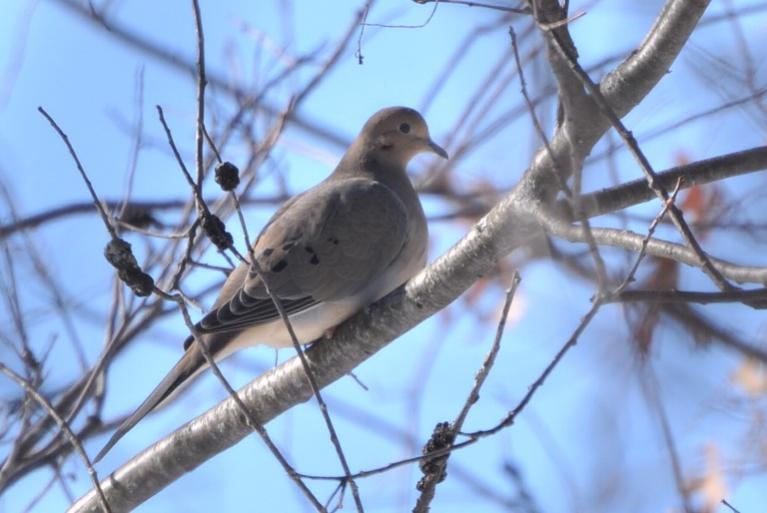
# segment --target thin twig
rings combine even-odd
[[[39,386],[42,381],[43,363],[35,354],[29,344],[29,337],[20,301],[18,283],[16,277],[16,263],[13,259],[11,249],[6,241],[2,246],[7,278],[2,280],[2,290],[5,301],[14,325],[19,347],[13,346],[14,351],[22,363],[32,385]],[[6,481],[6,477],[24,456],[24,436],[18,436],[14,440],[0,468],[0,486]],[[20,433],[28,433],[35,410],[30,401],[22,400],[19,416],[20,420]]]
[[[200,224],[200,219],[198,216],[193,222],[188,231],[188,241],[184,255],[178,264],[175,272],[170,282],[170,290],[178,290],[180,287],[180,282],[185,272],[187,266],[192,260],[192,253],[194,249],[195,236]]]
[[[81,175],[92,197],[93,203],[99,211],[106,228],[113,239],[117,237],[116,232],[109,220],[109,216],[98,198],[94,188],[66,134],[41,105],[37,110],[43,115],[57,132],[64,142],[68,149],[76,164],[77,168]]]
[[[184,239],[189,236],[189,229],[180,232],[166,233],[144,228],[127,222],[116,219],[114,224],[125,230],[129,231],[150,237],[160,239],[167,239],[171,240]]]
[[[376,27],[380,28],[401,29],[417,29],[422,28],[428,25],[431,21],[436,13],[439,4],[441,0],[434,0],[434,6],[425,21],[419,24],[415,25],[394,24],[380,23],[372,23],[364,22],[364,26]],[[426,3],[424,2],[417,2],[420,3]]]
[[[694,513],[694,509],[691,506],[689,493],[685,484],[680,459],[667,414],[660,395],[659,385],[651,364],[648,364],[643,372],[641,382],[645,397],[650,407],[655,410],[659,420],[664,441],[667,449],[676,487],[682,504],[683,513]]]
[[[723,498],[720,502],[727,507],[734,513],[740,513],[740,511],[730,504],[727,500]]]
[[[435,3],[463,5],[470,7],[476,7],[516,14],[530,14],[531,10],[527,7],[519,8],[508,7],[504,6],[466,0],[412,0],[416,3],[423,4],[434,2]]]
[[[202,129],[203,129],[203,133],[211,149],[212,150],[217,161],[220,163],[222,162],[221,156],[216,146],[207,129],[205,124],[203,124]]]
[[[201,195],[201,190],[197,186],[194,179],[188,170],[182,158],[173,138],[171,131],[165,119],[163,110],[160,105],[156,105],[156,109],[158,113],[160,121],[165,131],[169,144],[176,159],[187,181],[192,188],[194,193],[195,199],[199,208],[200,205],[205,203]]]
[[[481,389],[489,374],[493,366],[500,347],[501,340],[503,336],[511,305],[517,289],[521,280],[518,270],[515,270],[511,279],[511,285],[507,290],[503,307],[492,346],[475,377],[475,383],[459,414],[453,423],[455,429],[460,430],[470,410],[478,401]]]
[[[357,60],[359,65],[364,65],[364,56],[362,53],[362,41],[367,23],[366,24],[371,4],[370,2],[366,4],[360,24],[360,28],[358,36],[357,41],[356,47],[354,55]]]
[[[201,191],[204,172],[203,152],[204,140],[205,98],[205,88],[207,83],[205,73],[205,62],[204,35],[199,4],[198,0],[192,0],[197,40],[197,61],[196,65],[197,75],[197,101],[196,144],[196,166],[197,178],[196,182],[197,192],[197,197],[201,199]]]
[[[58,425],[60,429],[65,435],[74,449],[78,454],[85,464],[89,476],[98,494],[100,503],[102,508],[105,513],[111,513],[107,500],[101,487],[99,482],[97,473],[93,466],[78,437],[73,433],[68,424],[58,413],[48,400],[39,393],[35,387],[31,385],[28,381],[0,362],[0,371],[24,389],[48,414]]]
[[[708,304],[761,302],[767,304],[767,287],[758,289],[729,291],[721,292],[706,292],[671,290],[624,290],[615,295],[610,295],[604,299],[605,303],[628,302],[663,303],[689,303]]]
[[[135,101],[135,114],[136,118],[134,130],[134,138],[131,150],[130,158],[127,170],[127,178],[122,203],[117,213],[114,217],[120,220],[124,216],[133,192],[133,188],[138,165],[139,155],[143,145],[143,128],[144,106],[144,66],[139,66],[135,78],[136,82]]]
[[[246,247],[248,250],[250,258],[250,262],[255,262],[255,257],[253,253],[253,246],[251,242],[244,216],[238,196],[234,190],[229,192],[234,203],[235,207],[243,234],[245,242]]]
[[[453,435],[461,430],[465,420],[471,408],[478,402],[481,389],[493,366],[499,350],[509,312],[515,293],[520,282],[519,272],[515,270],[512,276],[510,288],[507,289],[504,303],[493,343],[489,351],[475,377],[475,383],[455,420],[450,424],[449,428]],[[436,487],[443,478],[448,462],[449,454],[441,459],[437,459],[435,468],[430,469],[424,480],[424,484],[412,513],[427,513],[435,495]],[[452,446],[452,442],[447,445]]]
[[[683,180],[680,176],[672,193],[664,203],[663,207],[657,216],[653,220],[648,228],[648,232],[643,241],[642,246],[631,269],[621,284],[613,291],[612,295],[618,295],[632,283],[641,262],[645,257],[648,243],[652,238],[657,227],[664,218],[671,207],[674,203],[681,186]]]

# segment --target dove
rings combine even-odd
[[[378,111],[367,121],[334,170],[324,181],[285,202],[266,224],[255,241],[252,254],[269,289],[280,300],[300,344],[313,342],[358,311],[402,285],[426,265],[428,232],[426,219],[417,194],[406,172],[407,163],[418,153],[430,152],[447,159],[448,153],[431,139],[426,122],[416,110],[404,107],[391,107]],[[280,315],[255,268],[243,261],[227,278],[211,310],[194,326],[216,362],[245,347],[262,344],[278,348],[292,346],[292,340]],[[99,461],[121,438],[152,410],[168,402],[208,366],[197,341],[190,335],[184,345],[185,353],[167,375],[133,414],[122,423],[94,460]]]

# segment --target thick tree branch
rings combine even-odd
[[[709,183],[731,177],[767,169],[767,145],[694,162],[657,173],[658,181],[665,189],[672,189],[679,178],[683,178],[681,189]],[[654,199],[655,195],[644,178],[581,196],[581,207],[588,218],[621,210]],[[574,217],[566,201],[560,199],[555,208],[572,220]]]
[[[710,257],[711,262],[718,271],[724,276],[739,283],[758,283],[767,286],[767,266],[747,266],[739,265],[716,258]],[[669,259],[695,267],[700,267],[700,263],[696,253],[686,246],[662,240],[653,237],[647,242],[646,253],[656,257]],[[592,228],[594,238],[598,244],[613,246],[632,251],[641,251],[644,240],[644,236],[630,231],[606,228]],[[545,219],[547,232],[556,235],[572,242],[586,242],[586,236],[582,228],[568,223],[542,213],[541,220]]]
[[[665,5],[647,36],[635,52],[601,81],[600,89],[612,108],[620,116],[625,115],[646,96],[669,70],[672,64],[687,41],[711,0],[670,0]]]

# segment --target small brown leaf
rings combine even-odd
[[[767,366],[754,359],[746,359],[740,367],[730,375],[730,379],[733,384],[751,397],[755,397],[767,394]]]
[[[712,443],[704,445],[705,471],[702,476],[695,477],[689,480],[686,488],[690,492],[699,495],[703,502],[700,513],[715,513],[719,509],[722,498],[727,497],[728,493],[728,489],[726,484],[718,447]]]

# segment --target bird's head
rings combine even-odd
[[[447,152],[433,141],[430,136],[427,124],[421,115],[413,109],[405,107],[391,107],[379,111],[371,117],[363,127],[360,138],[363,142],[365,150],[372,153],[381,160],[399,164],[403,166],[415,155],[422,152],[432,152],[443,158],[448,158]]]

